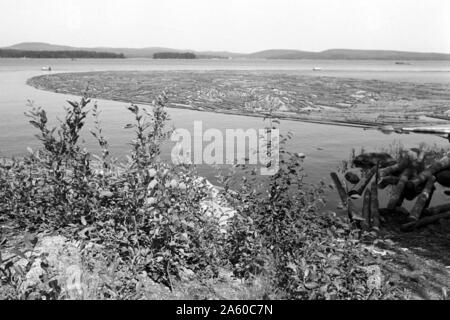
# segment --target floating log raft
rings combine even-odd
[[[413,128],[402,128],[402,131],[407,132],[423,133],[438,134],[446,134],[450,133],[450,127],[415,127]]]

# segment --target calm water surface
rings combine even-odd
[[[450,62],[415,62],[411,65],[395,65],[393,61],[296,61],[274,60],[203,60],[183,61],[175,60],[163,61],[146,59],[114,60],[64,60],[0,59],[0,156],[24,155],[28,146],[34,148],[39,145],[34,135],[36,131],[28,123],[24,113],[27,109],[27,101],[31,100],[36,105],[45,107],[52,119],[61,114],[62,109],[67,99],[77,99],[76,97],[37,90],[24,84],[28,78],[47,73],[40,70],[42,66],[52,66],[53,72],[76,72],[120,70],[274,70],[305,75],[317,75],[395,81],[450,83]],[[344,127],[288,121],[283,121],[280,128],[285,132],[290,131],[295,135],[289,146],[294,152],[304,152],[307,156],[304,167],[309,181],[316,182],[320,180],[329,181],[329,172],[337,167],[343,159],[347,159],[352,148],[360,149],[362,147],[369,151],[378,150],[391,144],[401,143],[407,147],[415,147],[421,142],[443,146],[448,146],[448,141],[437,136],[412,134],[408,135],[386,135],[378,131]],[[217,128],[222,130],[237,128],[263,128],[264,124],[261,118],[257,118],[175,109],[169,109],[172,124],[176,127],[192,130],[194,121],[202,120],[204,129]],[[128,151],[130,136],[123,128],[131,119],[124,103],[98,100],[102,112],[101,119],[113,153],[119,157]],[[201,166],[199,170],[201,174],[213,180],[214,172],[211,168]],[[92,150],[96,149],[95,141],[87,134],[85,138],[87,147]],[[336,197],[330,196],[330,208],[336,205]],[[312,72],[312,68],[317,66],[324,69],[320,72]],[[168,158],[170,148],[165,148],[163,157]],[[441,195],[435,201],[443,200]],[[92,122],[87,125],[92,128]]]

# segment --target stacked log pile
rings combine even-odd
[[[450,218],[450,203],[442,204],[433,208],[429,208],[437,183],[446,188],[450,188],[450,156],[446,155],[440,159],[426,162],[426,152],[413,148],[409,151],[404,151],[397,161],[385,153],[365,153],[358,156],[353,160],[353,167],[360,168],[362,173],[360,178],[354,171],[346,171],[345,176],[346,183],[344,183],[335,172],[331,173],[332,179],[338,191],[342,204],[347,207],[349,218],[359,226],[361,230],[378,232],[380,228],[380,212],[409,212],[408,217],[401,227],[402,231],[409,231],[441,220]],[[387,208],[379,209],[378,191],[384,189],[391,186],[390,198],[387,203]],[[405,200],[415,201],[411,210],[407,211],[403,206]],[[362,197],[362,210],[357,210],[353,201]]]

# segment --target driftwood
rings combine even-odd
[[[393,165],[380,170],[380,177],[384,177],[396,174],[396,173],[401,172],[410,165],[410,160],[408,157],[404,157],[401,161]]]
[[[450,213],[442,213],[444,214],[440,214],[432,216],[426,217],[420,220],[411,222],[404,224],[401,228],[402,231],[408,231],[417,228],[425,226],[436,222],[442,219],[450,219]]]
[[[433,175],[427,181],[427,182],[423,191],[422,192],[418,197],[414,206],[411,211],[410,215],[410,219],[414,220],[418,220],[419,219],[421,215],[423,210],[427,203],[429,198],[430,198],[431,192],[434,186],[436,179]]]
[[[397,162],[389,154],[385,153],[364,153],[354,158],[353,163],[354,166],[358,168],[369,169],[377,165],[378,164],[383,168],[394,164]]]
[[[373,168],[369,170],[367,174],[363,177],[360,180],[355,186],[352,190],[349,191],[348,196],[349,196],[353,199],[359,199],[362,195],[367,186],[370,182],[377,171],[377,167],[375,165]]]
[[[397,206],[401,206],[402,203],[404,198],[404,192],[405,186],[409,179],[410,178],[411,170],[410,168],[406,168],[401,175],[397,184],[392,190],[392,195],[390,200],[389,201],[387,208],[391,210],[395,209]]]
[[[410,201],[416,198],[423,190],[425,188],[426,182],[425,182],[418,187],[416,188],[410,184],[408,183],[409,181],[406,183],[404,191],[404,198],[409,201]]]
[[[350,220],[360,220],[361,230],[366,231],[370,230],[378,232],[380,228],[380,214],[386,214],[396,212],[402,218],[407,218],[411,221],[400,228],[406,231],[432,223],[441,219],[450,219],[450,203],[437,206],[433,208],[429,208],[434,193],[436,189],[435,184],[437,182],[445,187],[450,187],[450,155],[436,161],[424,169],[424,162],[426,154],[423,150],[413,149],[404,153],[400,162],[389,166],[382,166],[381,162],[375,159],[368,159],[372,154],[367,154],[359,156],[358,164],[371,168],[357,181],[357,175],[350,171],[344,175],[347,181],[358,182],[348,193],[336,173],[331,174],[343,204],[347,206]],[[379,209],[378,188],[383,189],[390,185],[394,186],[386,209]],[[401,206],[405,199],[410,200],[417,199],[410,213]],[[358,199],[363,196],[361,215],[355,209],[352,199]],[[376,166],[369,166],[375,161]]]
[[[450,212],[450,203],[446,203],[432,208],[428,208],[424,209],[423,214],[425,216],[431,216],[447,212]]]
[[[389,176],[382,178],[379,183],[378,186],[380,189],[384,189],[388,186],[391,185],[395,185],[399,182],[400,178],[395,176]]]
[[[427,169],[423,171],[414,178],[409,181],[408,183],[411,188],[417,188],[431,177],[436,174],[440,172],[450,168],[450,158],[446,156],[432,164]]]

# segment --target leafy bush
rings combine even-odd
[[[203,214],[200,201],[206,195],[206,185],[196,178],[194,167],[173,167],[159,160],[159,145],[171,133],[165,130],[165,123],[168,117],[164,109],[165,97],[161,96],[154,102],[153,113],[134,105],[128,108],[135,115],[135,123],[126,126],[135,129],[135,138],[132,142],[131,155],[126,163],[118,163],[109,157],[108,144],[102,134],[96,105],[94,109],[96,128],[92,133],[97,139],[102,150],[102,157],[90,155],[79,142],[81,131],[85,125],[90,99],[83,98],[80,103],[70,102],[64,118],[57,128],[49,128],[46,112],[42,109],[33,107],[26,115],[31,118],[30,123],[40,130],[38,138],[42,141],[44,148],[36,152],[31,151],[28,157],[5,162],[0,165],[0,207],[3,220],[12,222],[29,231],[56,230],[73,238],[98,242],[119,253],[123,263],[131,265],[136,274],[145,271],[155,280],[170,285],[170,276],[179,276],[179,271],[185,267],[213,274],[216,270],[221,233],[217,222]]]
[[[392,288],[384,286],[375,290],[368,285],[369,275],[365,267],[377,264],[377,260],[369,253],[364,250],[358,239],[358,230],[354,230],[346,221],[329,213],[321,213],[323,185],[319,187],[310,186],[303,182],[302,158],[286,150],[286,142],[290,139],[289,135],[281,139],[280,152],[280,169],[277,174],[259,184],[252,169],[243,167],[245,173],[241,189],[230,192],[233,179],[231,174],[222,179],[229,186],[225,188],[225,193],[238,211],[238,217],[234,221],[227,245],[228,258],[233,265],[236,275],[248,277],[265,273],[272,281],[272,285],[281,297],[288,299],[359,299],[376,298],[392,294]]]

